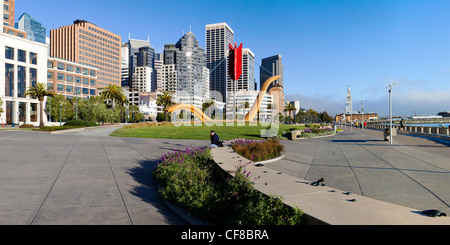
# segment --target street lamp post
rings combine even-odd
[[[362,130],[362,134],[364,134],[364,113],[363,106],[364,102],[362,99],[361,104],[361,121],[362,125],[361,126]]]
[[[392,94],[391,96],[392,92],[392,85],[393,85],[397,84],[395,83],[396,82],[392,83],[386,88],[389,88],[389,108],[390,120],[390,124],[389,135],[390,143],[392,146]]]

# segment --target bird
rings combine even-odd
[[[421,211],[421,215],[422,214],[432,217],[436,217],[447,216],[446,214],[441,212],[441,211],[435,209],[431,209],[429,210],[425,210]]]
[[[315,186],[319,186],[319,185],[323,186],[326,184],[322,183],[325,181],[323,177],[321,178],[320,179],[316,181],[311,183],[311,185]]]

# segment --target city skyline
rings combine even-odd
[[[255,75],[259,87],[259,66],[263,58],[279,54],[283,57],[286,100],[299,100],[301,107],[336,114],[344,111],[347,86],[352,88],[354,110],[359,110],[360,101],[364,99],[364,111],[377,112],[381,116],[388,115],[388,92],[386,88],[391,82],[398,82],[393,88],[393,105],[394,115],[435,114],[450,110],[449,86],[447,81],[450,77],[449,49],[445,47],[450,40],[450,35],[446,31],[450,25],[445,11],[450,5],[447,1],[281,1],[174,1],[167,3],[152,1],[130,1],[125,4],[118,1],[81,1],[70,9],[64,8],[54,0],[39,1],[17,0],[16,5],[16,17],[25,12],[40,22],[49,30],[70,24],[77,19],[84,19],[118,35],[126,42],[129,34],[134,39],[149,39],[156,52],[161,53],[165,44],[192,30],[199,40],[199,46],[205,48],[205,25],[226,22],[235,31],[235,42],[244,44],[244,48],[250,48],[255,55]],[[166,9],[170,9],[174,17],[168,19]],[[159,20],[164,17],[164,24]]]

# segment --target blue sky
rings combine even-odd
[[[364,100],[364,111],[378,112],[382,116],[389,114],[388,93],[387,86],[392,82],[398,82],[393,88],[393,115],[436,114],[441,111],[450,111],[450,14],[450,0],[304,0],[286,1],[248,0],[189,0],[156,1],[150,0],[79,0],[75,1],[47,0],[16,0],[16,20],[25,11],[41,22],[48,30],[71,24],[77,19],[83,19],[122,36],[122,41],[127,42],[129,33],[133,39],[149,39],[156,52],[162,52],[164,44],[176,42],[191,27],[201,46],[205,48],[205,24],[225,22],[235,31],[235,41],[252,50],[256,57],[256,77],[259,85],[259,65],[264,57],[281,54],[283,58],[286,100],[300,100],[301,107],[335,114],[344,111],[347,86],[350,85],[353,96],[353,108],[359,111]]]

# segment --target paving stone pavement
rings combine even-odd
[[[155,182],[152,175],[156,162],[163,153],[177,148],[196,147],[208,145],[205,141],[121,138],[107,137],[112,128],[89,133],[85,132],[57,135],[40,132],[18,131],[0,131],[0,225],[182,225],[186,223],[176,215],[162,202],[157,193]]]
[[[281,160],[266,164],[266,167],[282,173],[310,181],[315,181],[323,177],[327,186],[387,202],[422,210],[429,209],[437,209],[450,215],[450,142],[443,141],[438,139],[405,135],[400,134],[394,138],[393,145],[383,139],[383,132],[375,130],[364,130],[346,127],[343,132],[334,136],[311,139],[303,139],[295,141],[282,141],[286,149],[285,157]]]
[[[100,128],[96,130],[57,135],[40,132],[18,131],[0,131],[0,225],[154,225],[177,225],[186,223],[176,215],[159,199],[152,173],[157,161],[163,153],[178,148],[207,146],[208,141],[128,138],[107,137],[116,128]],[[412,136],[400,135],[394,138],[394,146],[384,141],[381,131],[365,130],[346,128],[344,132],[332,137],[292,141],[283,141],[287,151],[282,160],[265,164],[266,167],[288,175],[311,181],[324,177],[326,185],[332,187],[384,201],[419,209],[437,209],[450,214],[450,157],[449,144],[441,141]]]

